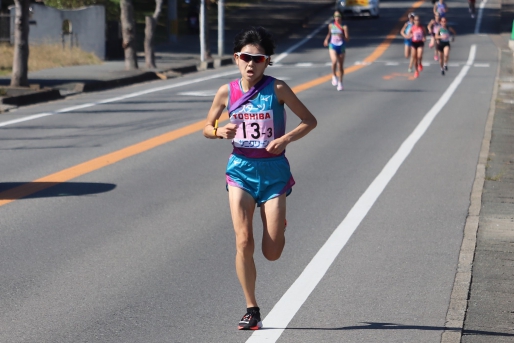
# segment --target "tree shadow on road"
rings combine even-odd
[[[54,197],[77,196],[92,195],[107,192],[113,190],[116,186],[115,184],[105,183],[77,182],[2,182],[0,185],[0,200],[14,200],[23,199],[46,198]]]
[[[451,331],[456,332],[461,330],[460,328],[454,327],[429,326],[415,325],[409,325],[393,323],[363,322],[364,325],[347,326],[339,327],[288,327],[284,330],[328,330],[339,331],[362,330],[409,330],[432,331]],[[514,333],[505,333],[492,331],[478,330],[463,330],[461,334],[466,335],[496,336],[510,337],[514,337]],[[284,328],[264,327],[261,330],[280,329]]]

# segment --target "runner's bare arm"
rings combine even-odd
[[[282,152],[290,142],[295,141],[303,137],[316,127],[317,123],[316,119],[312,114],[298,98],[287,84],[280,80],[276,80],[274,85],[277,96],[280,103],[285,103],[291,110],[295,114],[301,119],[301,123],[294,129],[287,133],[283,136],[272,141],[266,149],[269,153],[278,154]]]
[[[449,30],[452,34],[452,41],[454,40],[456,35],[456,31],[451,27],[448,27]]]
[[[434,24],[434,20],[432,19],[427,26],[427,28],[428,32],[432,33],[430,32],[432,32],[432,27]]]
[[[348,31],[348,27],[345,25],[343,26],[344,32],[344,39],[345,41],[349,41],[350,39]]]
[[[330,25],[328,25],[328,32],[326,37],[324,41],[324,46],[327,47],[328,45],[329,39],[331,35]]]
[[[405,23],[401,30],[400,34],[405,38],[407,39],[408,38],[406,34],[405,33],[406,28],[408,23]]]
[[[220,87],[215,96],[212,104],[207,116],[206,124],[203,130],[203,135],[207,138],[213,139],[220,138],[225,138],[230,139],[234,138],[237,129],[237,125],[230,123],[222,127],[217,128],[216,134],[214,134],[214,127],[215,123],[220,117],[223,111],[227,107],[228,101],[228,85],[224,85]]]

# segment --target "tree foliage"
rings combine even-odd
[[[71,9],[95,5],[103,5],[106,10],[106,18],[108,21],[113,20],[119,20],[120,16],[120,0],[44,0],[45,5],[59,9]]]

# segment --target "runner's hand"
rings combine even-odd
[[[218,136],[227,139],[232,139],[235,137],[238,126],[238,125],[230,123],[222,127],[218,128],[217,133]]]
[[[279,138],[270,142],[266,148],[266,149],[269,153],[278,155],[279,154],[283,152],[287,145],[287,143],[283,140]]]

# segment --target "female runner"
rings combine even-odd
[[[260,209],[263,226],[262,253],[270,261],[276,260],[281,256],[285,243],[286,198],[295,182],[291,174],[288,161],[285,156],[285,149],[288,144],[301,138],[317,126],[317,120],[297,97],[285,82],[264,75],[265,68],[272,63],[270,56],[274,54],[275,44],[270,33],[261,27],[256,28],[252,27],[241,32],[234,38],[234,58],[241,74],[240,78],[220,87],[212,103],[203,132],[205,137],[213,139],[232,139],[233,150],[226,167],[226,178],[230,208],[236,239],[236,272],[246,300],[246,313],[239,322],[239,330],[256,330],[262,327],[260,311],[255,295],[256,271],[254,260],[254,242],[252,222],[256,204]],[[285,103],[302,121],[296,128],[286,133]],[[229,112],[230,123],[218,128],[218,120],[226,107]]]
[[[419,16],[415,16],[414,20],[414,24],[411,29],[409,36],[412,40],[412,54],[414,62],[414,68],[415,72],[414,75],[416,78],[419,77],[419,72],[423,70],[422,62],[422,58],[425,39],[425,32],[424,28],[420,23]]]
[[[441,73],[444,77],[446,71],[448,70],[448,64],[450,49],[450,39],[453,41],[456,34],[455,30],[447,25],[447,19],[442,17],[441,22],[441,26],[436,37],[437,43],[436,48],[439,54],[439,57],[441,69]]]
[[[429,46],[430,48],[434,47],[435,43],[435,35],[437,34],[440,27],[441,26],[440,21],[440,16],[438,13],[434,14],[434,19],[431,20],[427,26],[428,32],[431,34],[431,38]],[[434,49],[434,61],[438,61],[439,58],[437,49]]]
[[[342,25],[342,14],[338,11],[334,11],[334,22],[328,25],[328,33],[324,41],[324,46],[329,48],[329,52],[332,64],[332,85],[337,87],[338,92],[343,90],[344,63],[345,55],[345,44],[349,39],[348,29],[346,25]],[[339,79],[336,73],[337,65],[339,66]]]
[[[411,38],[408,38],[412,25],[413,27],[415,14],[412,11],[408,16],[409,20],[405,23],[400,32],[401,34],[404,38],[404,54],[405,58],[407,58],[411,57],[409,63],[408,72],[412,72],[412,68],[413,60],[411,56],[411,49],[412,43]]]

